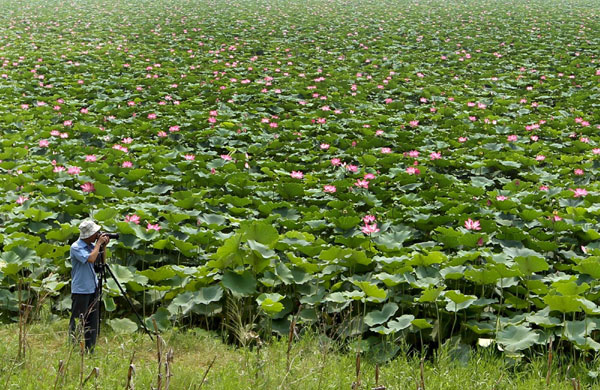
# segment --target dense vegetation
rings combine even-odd
[[[76,238],[78,221],[90,216],[122,237],[110,245],[111,266],[143,315],[164,330],[175,324],[201,324],[209,328],[246,329],[234,334],[243,345],[254,331],[288,333],[291,325],[315,328],[332,337],[361,336],[367,349],[384,361],[398,353],[397,339],[419,347],[448,340],[497,346],[515,355],[558,338],[568,350],[598,350],[600,278],[600,191],[595,177],[599,170],[600,23],[598,1],[291,1],[78,1],[65,4],[52,0],[16,2],[1,0],[0,27],[0,179],[4,201],[0,209],[0,306],[3,320],[15,320],[20,301],[50,303],[55,312],[69,310],[69,245]],[[109,280],[103,304],[116,331],[135,331],[137,327],[114,282]]]

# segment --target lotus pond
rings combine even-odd
[[[491,344],[515,356],[553,344],[575,351],[597,351],[600,325],[600,225],[600,192],[596,176],[600,168],[600,2],[589,0],[533,1],[237,0],[22,1],[0,0],[0,179],[3,202],[0,208],[0,310],[3,321],[15,321],[20,301],[43,302],[57,314],[67,316],[70,305],[68,249],[77,236],[79,221],[90,216],[121,238],[110,243],[110,265],[149,324],[153,318],[161,329],[189,324],[226,329],[233,310],[250,330],[288,334],[290,327],[319,329],[331,337],[358,339],[384,360],[396,354],[395,343],[402,340],[420,348],[453,340],[468,345]],[[112,279],[103,300],[109,323],[116,331],[133,332],[139,327]]]

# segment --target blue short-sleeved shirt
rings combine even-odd
[[[89,294],[94,293],[97,287],[97,277],[92,263],[88,262],[88,258],[94,247],[92,244],[88,244],[79,238],[76,242],[71,245],[70,251],[70,255],[72,267],[71,274],[72,279],[71,288],[71,293],[78,294]]]

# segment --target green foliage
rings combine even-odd
[[[481,334],[515,356],[557,337],[569,348],[597,351],[599,346],[586,326],[598,321],[600,234],[598,229],[600,149],[598,102],[600,25],[586,2],[433,2],[425,4],[378,1],[325,2],[292,0],[272,3],[267,13],[262,5],[244,1],[238,6],[219,0],[210,5],[210,18],[198,2],[79,2],[63,8],[54,0],[35,2],[3,2],[1,15],[0,180],[4,202],[0,208],[0,314],[3,321],[14,321],[20,292],[48,293],[56,312],[68,310],[69,245],[77,239],[79,221],[92,216],[105,230],[121,234],[106,250],[115,275],[137,306],[163,330],[186,323],[218,327],[228,298],[244,300],[244,316],[258,315],[256,331],[282,333],[298,317],[298,326],[336,328],[345,317],[352,317],[339,337],[374,336],[372,348],[380,359],[398,352],[381,345],[389,334],[414,345],[459,338],[473,344]],[[136,331],[123,317],[130,316],[114,280],[107,281],[104,302],[116,332]]]

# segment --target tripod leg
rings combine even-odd
[[[130,307],[136,316],[137,319],[139,323],[151,339],[153,342],[154,340],[152,336],[152,335],[142,320],[140,316],[137,311],[133,305],[133,304],[118,281],[114,274],[108,265],[109,264],[104,264],[104,267],[108,272],[117,285],[122,295],[128,303]]]

